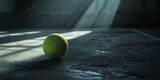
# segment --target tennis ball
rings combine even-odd
[[[65,38],[65,37],[59,34],[55,33],[48,35],[43,44],[43,47],[44,53],[48,56],[52,58],[62,58],[60,57],[64,56],[68,49],[68,42]]]

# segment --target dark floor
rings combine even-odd
[[[58,30],[52,29],[24,29],[22,30],[0,31],[0,80],[158,80],[159,74],[160,68],[159,70],[160,64],[160,45],[159,30],[148,30],[142,29],[144,30],[130,29],[84,29],[86,30],[80,29],[56,29]],[[49,33],[60,33],[66,37],[69,43],[69,49],[66,55],[62,58],[58,60],[53,60],[48,58],[44,53],[42,49],[42,45],[45,38]]]

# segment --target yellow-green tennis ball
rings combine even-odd
[[[65,37],[59,34],[55,33],[48,35],[43,44],[43,49],[46,55],[52,58],[60,58],[60,57],[64,56],[68,49],[68,42],[65,38]]]

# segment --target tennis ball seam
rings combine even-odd
[[[59,44],[57,40],[54,36],[50,36],[47,38],[50,38],[56,41],[58,48],[56,57],[60,56],[59,55]]]

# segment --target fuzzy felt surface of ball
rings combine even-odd
[[[62,58],[60,57],[64,56],[68,49],[68,42],[63,35],[57,33],[53,33],[53,34],[48,35],[43,44],[43,50],[45,54],[49,57],[57,59],[55,58]]]

